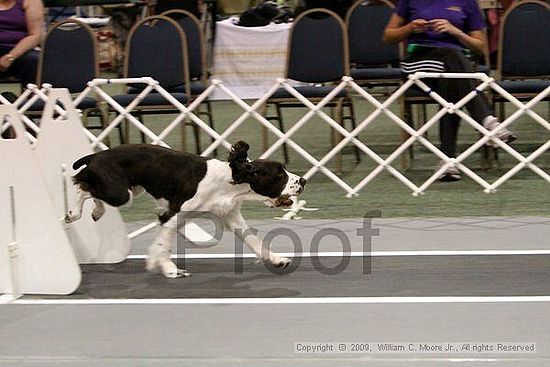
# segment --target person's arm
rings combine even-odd
[[[430,21],[430,25],[433,31],[440,33],[448,33],[455,38],[460,42],[467,48],[473,51],[478,54],[483,54],[486,41],[484,33],[480,30],[473,31],[466,33],[461,30],[453,25],[446,19],[435,19]]]
[[[407,23],[405,19],[397,14],[394,13],[391,17],[384,31],[383,40],[387,43],[397,43],[402,41],[409,37],[410,34],[415,33],[420,33],[425,32],[429,24],[429,22],[424,19],[416,19],[412,21]]]
[[[28,35],[19,41],[17,45],[7,54],[0,58],[0,71],[4,71],[10,67],[14,60],[40,44],[42,40],[44,32],[43,28],[44,26],[44,8],[42,0],[24,0],[23,6],[25,11],[27,29]]]

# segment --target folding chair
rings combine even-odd
[[[51,26],[47,32],[42,44],[37,74],[37,85],[48,83],[57,88],[67,88],[70,93],[76,94],[81,92],[87,87],[87,83],[100,75],[97,54],[97,43],[96,38],[91,27],[80,21],[73,19],[67,19]],[[102,129],[106,126],[107,118],[105,109],[100,106],[94,97],[85,97],[76,107],[83,112],[84,119],[83,123],[89,129]],[[41,114],[45,104],[43,100],[38,100],[26,111],[31,115]],[[100,118],[100,125],[88,126],[88,118],[91,114]],[[119,128],[120,139],[123,140],[122,132]]]
[[[207,89],[209,83],[208,76],[207,56],[206,53],[207,47],[202,25],[200,21],[191,12],[180,9],[175,9],[164,12],[163,15],[175,20],[184,30],[187,40],[188,51],[190,86],[191,99],[195,99]],[[214,125],[212,107],[210,99],[203,102],[207,110],[197,112],[197,116],[205,117],[210,127],[214,130]],[[172,92],[185,92],[183,85],[169,90]]]
[[[346,26],[348,31],[351,67],[351,76],[356,83],[368,89],[375,87],[392,87],[396,88],[401,85],[403,75],[398,65],[402,55],[402,44],[388,44],[383,42],[383,32],[393,12],[394,5],[386,0],[372,0],[368,1],[358,1],[348,10],[346,18]]]
[[[308,10],[300,14],[295,20],[290,30],[286,64],[285,78],[307,84],[296,86],[295,89],[302,95],[314,103],[319,102],[336,87],[335,82],[339,82],[343,76],[349,75],[349,60],[348,43],[345,24],[337,14],[325,9],[318,8]],[[267,100],[265,113],[271,104],[275,106],[275,115],[266,117],[269,121],[277,121],[280,129],[284,131],[282,108],[291,107],[306,107],[284,88],[280,88]],[[349,91],[345,88],[330,102],[326,106],[331,108],[336,121],[342,125],[345,119],[351,120],[352,128],[355,128],[355,123],[353,106]],[[333,146],[341,136],[331,129]],[[283,145],[283,152],[286,163],[288,161],[288,153],[286,145]],[[337,169],[341,171],[341,154],[337,155]],[[355,148],[356,162],[360,160],[359,150]],[[344,115],[344,108],[348,108],[350,114]],[[267,138],[264,134],[264,146],[267,142]]]
[[[170,93],[178,102],[185,105],[189,103],[191,92],[190,88],[188,50],[186,37],[184,32],[177,22],[165,16],[159,15],[145,18],[133,26],[129,33],[125,55],[124,78],[150,77],[158,81],[160,86]],[[173,114],[181,112],[175,106],[160,94],[153,91],[140,100],[132,112],[137,115],[143,124],[143,115],[150,114]],[[126,94],[113,96],[114,100],[125,108],[131,103],[146,86],[137,84],[129,86]],[[186,139],[184,125],[181,129],[182,149],[186,151]],[[191,123],[194,129],[195,137],[198,141],[200,129],[196,124]],[[182,87],[182,91],[175,92],[171,90]]]
[[[521,101],[529,100],[550,86],[550,3],[541,1],[520,1],[511,6],[504,15],[501,23],[499,45],[497,52],[497,70],[496,77],[500,86],[515,97]],[[505,104],[508,100],[499,94],[494,92],[493,102],[500,105],[498,116],[501,121],[505,118]],[[550,96],[545,99],[550,101]]]

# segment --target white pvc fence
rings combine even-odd
[[[416,195],[424,193],[447,166],[454,165],[484,188],[485,192],[493,192],[521,170],[528,168],[549,183],[550,175],[536,165],[536,161],[550,146],[550,138],[526,157],[495,137],[498,130],[488,131],[460,109],[474,97],[488,88],[503,96],[518,109],[498,127],[507,128],[525,113],[550,133],[550,123],[535,112],[532,107],[550,96],[550,86],[526,104],[522,103],[497,85],[493,79],[482,73],[458,74],[417,73],[413,75],[386,100],[381,101],[369,94],[348,77],[344,77],[339,85],[319,103],[314,104],[298,93],[287,80],[278,79],[265,95],[251,104],[246,103],[219,81],[214,80],[204,93],[187,105],[180,103],[150,78],[126,79],[98,79],[91,81],[86,89],[72,101],[67,92],[45,85],[41,87],[30,85],[14,103],[14,107],[2,107],[3,114],[11,117],[6,122],[2,116],[1,133],[12,125],[19,133],[15,141],[21,149],[15,154],[14,144],[0,144],[5,156],[17,156],[18,160],[8,159],[6,168],[11,174],[2,176],[2,187],[9,187],[10,197],[5,192],[0,194],[1,208],[11,207],[11,217],[15,218],[15,208],[24,215],[18,227],[31,230],[21,230],[16,239],[16,219],[0,222],[0,242],[8,244],[0,253],[0,293],[12,294],[15,298],[22,293],[68,294],[75,290],[80,280],[80,271],[76,262],[115,262],[125,258],[130,246],[125,236],[116,236],[122,240],[116,260],[111,253],[76,259],[74,253],[74,241],[69,244],[70,227],[64,230],[55,219],[61,217],[58,209],[51,206],[46,186],[36,185],[40,180],[37,159],[33,158],[33,154],[52,162],[51,175],[56,187],[65,182],[53,155],[42,150],[36,136],[43,141],[43,146],[56,146],[57,138],[63,138],[63,133],[57,133],[47,145],[46,137],[55,133],[51,121],[56,121],[52,109],[59,115],[58,119],[77,123],[72,130],[80,134],[82,141],[73,149],[75,156],[70,161],[81,156],[80,149],[108,149],[104,141],[125,119],[156,144],[167,146],[166,139],[181,123],[191,121],[213,140],[201,155],[209,155],[219,146],[230,147],[229,137],[249,118],[253,118],[263,127],[277,137],[276,141],[260,155],[267,159],[285,143],[312,165],[303,177],[308,179],[318,173],[324,174],[345,191],[348,197],[354,197],[378,175],[386,170]],[[455,158],[449,158],[423,136],[445,113],[455,113],[480,133],[481,138]],[[390,109],[413,85],[417,85],[441,105],[441,109],[417,131]],[[503,150],[519,162],[493,182],[488,182],[465,165],[464,160],[492,139]],[[286,132],[280,131],[259,112],[270,97],[281,86],[301,102],[309,111]],[[440,169],[418,186],[392,164],[416,141],[446,163]],[[386,116],[401,129],[411,136],[384,159],[358,138],[360,133],[380,116]],[[352,187],[329,168],[328,164],[349,142],[376,162],[377,166],[356,185]],[[371,103],[375,109],[350,132],[322,110],[344,87],[355,93],[358,102]],[[157,135],[131,114],[146,95],[152,92],[160,93],[179,111],[165,129]],[[293,137],[314,117],[318,117],[344,138],[319,160],[296,142]],[[220,90],[242,109],[243,113],[224,130],[218,133],[198,117],[198,107],[216,90]],[[111,111],[116,111],[116,117],[96,136],[81,126],[74,106],[93,94],[106,103]],[[475,78],[481,83],[458,103],[449,103],[427,87],[422,78]],[[145,83],[145,87],[126,108],[122,107],[103,89],[107,84]],[[43,100],[47,106],[43,116],[43,130],[25,114],[37,100]],[[158,223],[150,223],[127,236],[134,238],[156,227]],[[299,210],[307,210],[303,201],[297,201],[296,205],[284,218],[294,218]],[[55,251],[41,245],[45,239],[42,234],[48,235],[47,243],[59,245]],[[102,242],[112,244],[112,238],[97,238],[99,255]],[[20,138],[25,135],[35,145],[32,153],[26,140]],[[21,193],[34,195],[25,198],[33,200],[15,200]],[[0,104],[11,105],[1,94]],[[112,234],[114,229],[102,227],[105,233]],[[42,260],[53,254],[55,258],[51,262]],[[36,230],[36,223],[42,223],[43,230]],[[68,159],[68,153],[63,151],[59,155]],[[64,187],[66,208],[68,189]],[[85,233],[74,227],[74,233]],[[89,250],[89,242],[83,246]],[[66,141],[60,149],[68,146]],[[48,166],[42,162],[43,169]]]
[[[108,149],[103,140],[125,119],[152,140],[152,144],[168,145],[165,140],[183,121],[191,121],[214,140],[203,150],[202,155],[208,156],[219,146],[230,147],[229,137],[247,118],[252,118],[278,138],[260,157],[268,158],[285,143],[312,165],[304,176],[307,180],[319,172],[325,175],[345,191],[348,198],[356,195],[377,176],[385,170],[410,189],[415,196],[424,193],[449,165],[454,165],[476,182],[488,193],[493,192],[522,169],[528,168],[550,183],[550,175],[533,162],[550,148],[550,139],[526,157],[496,137],[497,130],[509,126],[525,113],[550,132],[550,123],[534,111],[533,107],[550,95],[550,86],[527,103],[523,103],[500,87],[493,78],[483,73],[417,73],[413,75],[386,100],[381,101],[364,90],[349,77],[344,77],[339,85],[319,103],[315,104],[297,92],[287,80],[278,79],[264,96],[249,105],[216,79],[198,98],[187,106],[180,103],[154,80],[150,78],[118,79],[94,79],[74,101],[75,106],[84,98],[94,94],[109,105],[110,109],[119,113],[97,137],[86,130],[86,134],[95,149]],[[481,138],[455,158],[449,158],[423,136],[445,113],[455,113],[480,133]],[[488,88],[504,97],[516,107],[517,111],[503,121],[498,129],[489,131],[460,109],[472,99]],[[418,86],[443,107],[417,131],[389,108],[403,96],[406,91],[414,85]],[[464,164],[466,159],[491,139],[519,162],[494,182],[489,182]],[[284,88],[310,110],[286,132],[282,132],[258,112],[279,87]],[[381,115],[387,116],[391,120],[411,136],[384,159],[356,137]],[[421,184],[417,185],[391,164],[416,141],[446,163]],[[322,109],[345,87],[376,108],[351,131],[344,128]],[[293,136],[315,116],[319,117],[333,129],[343,136],[342,140],[319,160],[293,140]],[[350,142],[376,162],[377,166],[354,186],[348,184],[326,165],[333,158]],[[131,113],[144,97],[152,92],[160,93],[180,111],[164,130],[156,134],[144,125]],[[197,116],[198,107],[218,88],[232,101],[243,109],[243,113],[222,132],[217,132]],[[445,100],[423,82],[423,78],[469,78],[478,80],[480,84],[460,101],[452,103]],[[125,109],[102,89],[109,84],[128,84],[143,83],[147,85]],[[47,100],[48,86],[38,87],[30,85],[14,104],[23,115],[37,99]],[[22,117],[28,128],[36,133],[40,130],[28,117]],[[9,104],[1,95],[0,103]],[[58,107],[58,113],[63,114],[63,109]],[[29,134],[31,141],[35,138]]]

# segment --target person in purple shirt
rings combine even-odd
[[[25,85],[28,83],[34,83],[36,79],[36,72],[38,61],[38,52],[33,49],[41,43],[44,32],[44,8],[42,0],[0,0],[0,77],[15,76]]]
[[[466,55],[470,50],[482,56],[486,40],[484,32],[485,22],[476,0],[398,0],[395,10],[384,31],[384,41],[390,43],[406,41],[408,54],[401,64],[402,70],[406,73],[413,73],[417,71],[432,72],[474,72],[471,61]],[[459,79],[438,78],[423,80],[447,101],[456,102],[475,88],[477,83],[472,79]],[[441,150],[449,157],[456,157],[456,144],[460,118],[454,114],[446,114],[440,121],[440,132]],[[500,124],[493,115],[488,103],[482,95],[478,95],[466,105],[471,117],[489,130],[494,129]],[[438,178],[443,181],[455,181],[461,178],[460,172],[455,166],[451,166]],[[497,134],[498,138],[508,143],[516,139],[516,135],[502,127]]]

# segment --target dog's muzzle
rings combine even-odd
[[[282,195],[276,198],[268,198],[265,203],[269,206],[272,207],[288,207],[292,206],[294,202],[293,201],[289,195]]]

